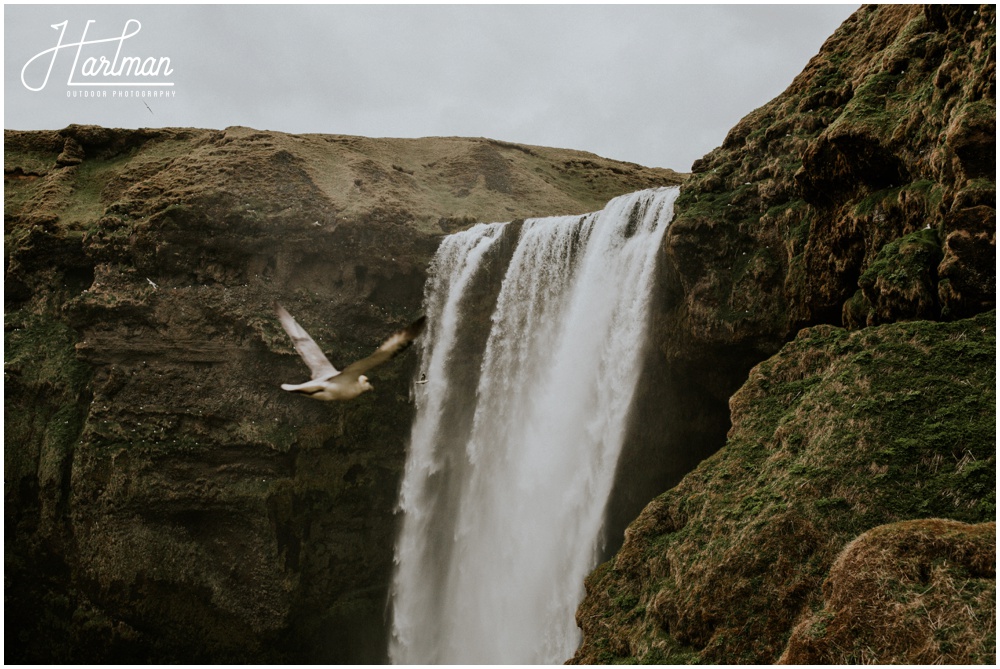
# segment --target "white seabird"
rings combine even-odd
[[[281,305],[276,303],[274,307],[281,324],[290,337],[296,350],[310,369],[312,378],[303,384],[281,384],[283,390],[307,395],[315,399],[328,401],[352,399],[373,388],[364,372],[390,359],[408,347],[424,328],[426,317],[421,317],[406,328],[396,332],[384,341],[372,355],[348,365],[344,370],[338,371],[310,336]]]

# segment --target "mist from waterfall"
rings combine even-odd
[[[571,657],[581,638],[573,615],[583,596],[583,579],[598,562],[602,524],[644,351],[656,257],[679,189],[663,188],[622,195],[594,214],[526,220],[521,228],[488,324],[474,316],[484,308],[482,283],[499,279],[500,241],[510,224],[483,224],[445,238],[434,258],[424,298],[429,329],[422,339],[420,375],[427,380],[414,386],[417,409],[399,504],[402,517],[392,592],[391,662],[409,664],[560,663]],[[484,348],[469,339],[476,327],[490,329]]]

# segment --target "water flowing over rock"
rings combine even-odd
[[[476,273],[491,271],[489,253],[499,238],[499,225],[481,225],[445,240],[436,256],[426,298],[429,321],[438,325],[424,340],[421,367],[426,383],[416,385],[418,408],[400,500],[404,518],[397,549],[391,660],[401,663],[550,663],[565,660],[580,642],[572,612],[582,596],[582,578],[598,559],[602,524],[646,341],[649,300],[659,242],[670,220],[677,189],[658,189],[615,198],[601,213],[525,220],[500,289],[474,392],[469,394],[466,361],[453,358],[466,305],[477,296],[468,290]],[[468,412],[474,404],[471,420],[456,421],[446,415],[449,411]]]

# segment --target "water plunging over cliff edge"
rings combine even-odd
[[[399,504],[404,517],[396,548],[389,658],[396,663],[561,663],[572,655],[581,639],[574,618],[586,575],[597,563],[603,519],[645,346],[649,304],[656,258],[679,188],[662,188],[616,197],[602,211],[586,215],[530,219],[523,223],[492,311],[485,345],[471,333],[485,330],[483,295],[493,295],[481,286],[499,280],[501,239],[517,230],[504,223],[482,224],[444,239],[434,259],[425,293],[428,330],[422,340],[420,371],[427,381],[414,386],[417,409]]]

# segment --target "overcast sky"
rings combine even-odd
[[[5,129],[59,129],[73,122],[119,127],[187,126],[217,129],[235,125],[297,133],[335,133],[376,137],[483,136],[507,141],[584,150],[615,159],[688,171],[692,162],[720,144],[737,120],[782,92],[857,5],[392,5],[4,5]],[[148,64],[142,76],[126,76],[125,57]]]

